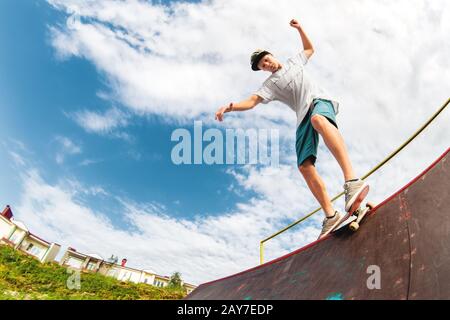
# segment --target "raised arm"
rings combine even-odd
[[[311,42],[305,33],[297,20],[293,19],[290,22],[290,26],[298,30],[299,33],[301,38],[306,57],[309,59],[312,55],[314,53],[314,49]]]
[[[262,98],[257,95],[252,95],[247,99],[237,103],[231,103],[227,106],[222,107],[217,111],[215,115],[215,119],[219,121],[223,121],[223,117],[224,113],[227,113],[233,111],[245,111],[253,108],[262,101]]]

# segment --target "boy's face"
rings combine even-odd
[[[280,65],[280,64],[271,54],[267,54],[260,60],[258,64],[258,68],[264,71],[268,71],[273,73],[277,71],[279,69]]]

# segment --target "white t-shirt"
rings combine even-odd
[[[271,75],[266,79],[262,86],[255,94],[259,96],[264,100],[261,102],[265,104],[271,101],[279,101],[289,106],[297,114],[297,122],[296,126],[298,127],[307,113],[309,108],[314,100],[319,98],[330,101],[333,105],[336,114],[338,113],[339,103],[328,95],[323,89],[316,84],[303,67],[308,61],[304,50],[286,61],[282,68]]]

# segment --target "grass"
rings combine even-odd
[[[187,293],[182,289],[156,287],[146,284],[138,284],[120,281],[111,277],[93,273],[81,273],[79,279],[79,287],[74,289],[72,284],[75,276],[73,272],[69,273],[67,269],[55,263],[41,263],[37,260],[8,246],[0,245],[0,300],[157,300],[168,299],[175,300],[183,298]]]

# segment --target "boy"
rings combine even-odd
[[[247,99],[238,103],[231,103],[227,106],[220,108],[216,113],[216,120],[222,121],[225,113],[235,111],[245,111],[253,108],[261,102],[265,104],[274,100],[280,101],[290,107],[297,115],[296,145],[297,165],[309,188],[325,213],[322,229],[319,239],[325,236],[341,223],[345,215],[334,209],[331,202],[325,186],[315,167],[319,137],[319,133],[341,168],[344,176],[345,204],[345,211],[352,212],[357,209],[367,194],[370,187],[363,181],[356,178],[342,137],[337,126],[335,116],[338,112],[339,103],[327,95],[324,90],[313,82],[304,68],[307,62],[314,52],[313,46],[296,19],[292,19],[289,25],[299,31],[304,50],[282,65],[270,52],[263,50],[256,50],[251,57],[251,66],[254,71],[263,70],[271,73],[260,89]]]

